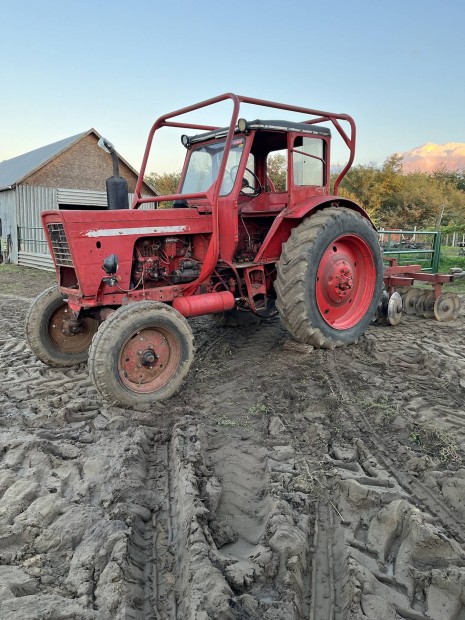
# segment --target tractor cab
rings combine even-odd
[[[252,260],[269,231],[276,216],[291,204],[297,204],[312,197],[327,196],[330,192],[330,174],[329,163],[331,132],[329,128],[279,120],[256,120],[248,122],[244,119],[239,119],[228,151],[226,137],[229,129],[224,128],[191,136],[183,135],[181,141],[187,151],[178,193],[184,195],[208,193],[215,185],[219,185],[218,204],[218,216],[220,235],[223,230],[223,242],[220,248],[220,256],[226,260],[236,262]],[[212,211],[211,201],[207,196],[204,200],[179,198],[172,203],[174,208],[193,207],[207,213]],[[227,163],[221,176],[222,163],[225,158]],[[277,175],[272,172],[278,168]]]
[[[278,211],[290,202],[294,203],[307,196],[329,194],[329,183],[330,177],[329,162],[331,133],[329,128],[285,121],[259,120],[248,122],[244,119],[239,119],[229,151],[225,154],[227,128],[192,136],[182,135],[182,142],[188,151],[179,188],[179,194],[197,193],[208,190],[218,180],[223,157],[227,157],[226,166],[220,184],[219,198],[224,202],[237,201],[241,212],[265,213]],[[272,169],[279,164],[279,182],[275,185],[272,180]],[[178,200],[174,206],[189,206],[188,201]],[[275,194],[280,194],[276,200]]]

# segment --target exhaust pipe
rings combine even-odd
[[[108,206],[108,210],[129,209],[128,188],[128,184],[126,180],[119,175],[119,166],[118,155],[113,145],[103,137],[98,141],[98,145],[105,151],[111,154],[113,166],[113,176],[106,180],[106,187]]]

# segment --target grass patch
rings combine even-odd
[[[455,267],[465,270],[465,255],[459,255],[460,248],[454,247],[441,247],[441,252],[439,270],[442,273],[450,273],[450,268]],[[443,290],[457,293],[458,294],[465,294],[465,278],[461,279],[456,279],[453,283],[443,285]]]
[[[56,276],[55,272],[48,271],[19,266],[12,264],[0,264],[0,293],[4,294],[24,296],[32,298],[44,290],[56,283]]]
[[[437,458],[442,462],[446,464],[452,463],[461,464],[462,458],[459,452],[459,446],[451,435],[446,431],[430,424],[422,424],[414,423],[414,429],[410,435],[410,442],[419,449],[420,449],[430,456]]]
[[[399,404],[393,404],[387,397],[383,397],[377,401],[374,401],[370,399],[363,400],[359,405],[365,412],[374,416],[376,423],[385,426],[389,426],[392,422],[400,413],[400,408]]]
[[[462,248],[441,247],[440,263],[440,267],[441,271],[447,271],[452,267],[457,267],[461,268],[465,270],[465,254],[459,252]]]
[[[248,413],[251,415],[267,414],[270,412],[270,408],[266,404],[262,403],[261,404],[257,404],[249,408]]]
[[[228,418],[219,418],[217,421],[217,425],[227,427],[234,427],[239,425],[239,422],[236,421]]]

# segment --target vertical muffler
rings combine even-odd
[[[113,145],[103,137],[99,140],[98,145],[105,151],[111,154],[113,166],[113,176],[106,180],[106,187],[108,206],[108,210],[129,209],[128,188],[128,184],[126,180],[119,175],[119,166],[118,155]]]

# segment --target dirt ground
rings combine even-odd
[[[334,351],[313,351],[293,345],[278,320],[238,330],[217,327],[209,317],[192,320],[197,355],[185,386],[178,395],[150,410],[124,410],[102,403],[88,380],[85,364],[71,369],[51,369],[35,359],[24,340],[24,320],[30,301],[54,276],[28,270],[9,281],[0,271],[0,607],[2,620],[67,619],[215,620],[219,619],[270,620],[465,620],[465,407],[464,313],[450,324],[406,316],[397,328],[374,324],[357,345]]]

